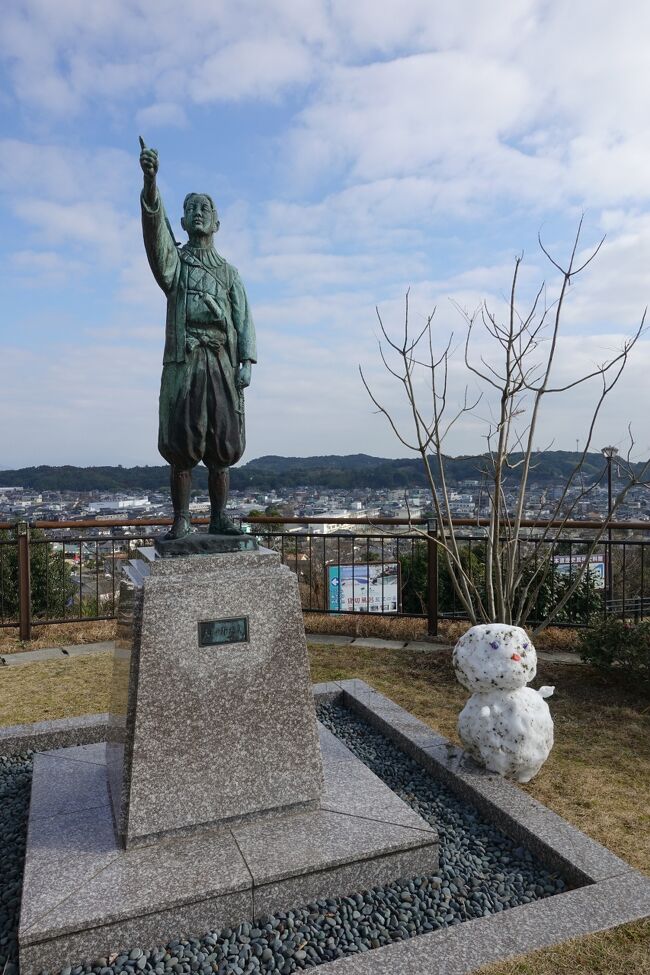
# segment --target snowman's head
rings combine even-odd
[[[536,676],[536,651],[527,634],[519,627],[499,623],[475,625],[458,640],[453,653],[453,664],[457,678],[462,685],[472,692],[483,692],[501,689],[512,690],[523,687]]]

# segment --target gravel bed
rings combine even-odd
[[[321,721],[420,815],[438,829],[440,840],[440,872],[341,898],[325,899],[230,929],[223,929],[198,939],[183,939],[148,951],[139,947],[124,953],[63,970],[63,975],[153,972],[157,975],[184,975],[188,973],[245,975],[272,972],[285,975],[354,953],[358,953],[546,897],[567,889],[563,880],[480,816],[477,810],[456,797],[395,746],[350,711],[332,704],[318,707]],[[0,972],[6,960],[5,975],[16,975],[16,939],[31,771],[30,757],[0,759],[0,857],[3,867],[0,883]]]

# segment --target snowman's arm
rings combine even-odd
[[[555,688],[554,686],[549,686],[545,685],[538,690],[538,694],[543,698],[547,698],[553,695]]]

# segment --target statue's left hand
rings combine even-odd
[[[239,389],[247,388],[250,384],[251,380],[251,365],[250,361],[246,361],[241,364],[236,382]]]

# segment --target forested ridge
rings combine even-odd
[[[231,470],[231,488],[236,489],[279,490],[306,486],[339,489],[383,488],[390,489],[425,487],[426,481],[421,461],[417,458],[379,458],[363,454],[289,457],[271,455],[257,458]],[[168,469],[166,465],[129,467],[115,466],[80,467],[65,465],[29,467],[16,470],[0,470],[0,486],[20,486],[41,491],[149,491],[168,490]],[[578,455],[569,451],[545,451],[536,455],[533,481],[550,483],[565,480],[575,465]],[[463,480],[480,480],[488,462],[486,455],[447,457],[446,470],[448,481],[454,485]],[[598,478],[604,473],[605,461],[599,451],[588,454],[583,470],[585,477]],[[196,489],[207,489],[207,470],[201,465],[194,472],[193,484]],[[517,484],[517,469],[510,474],[512,486]]]

